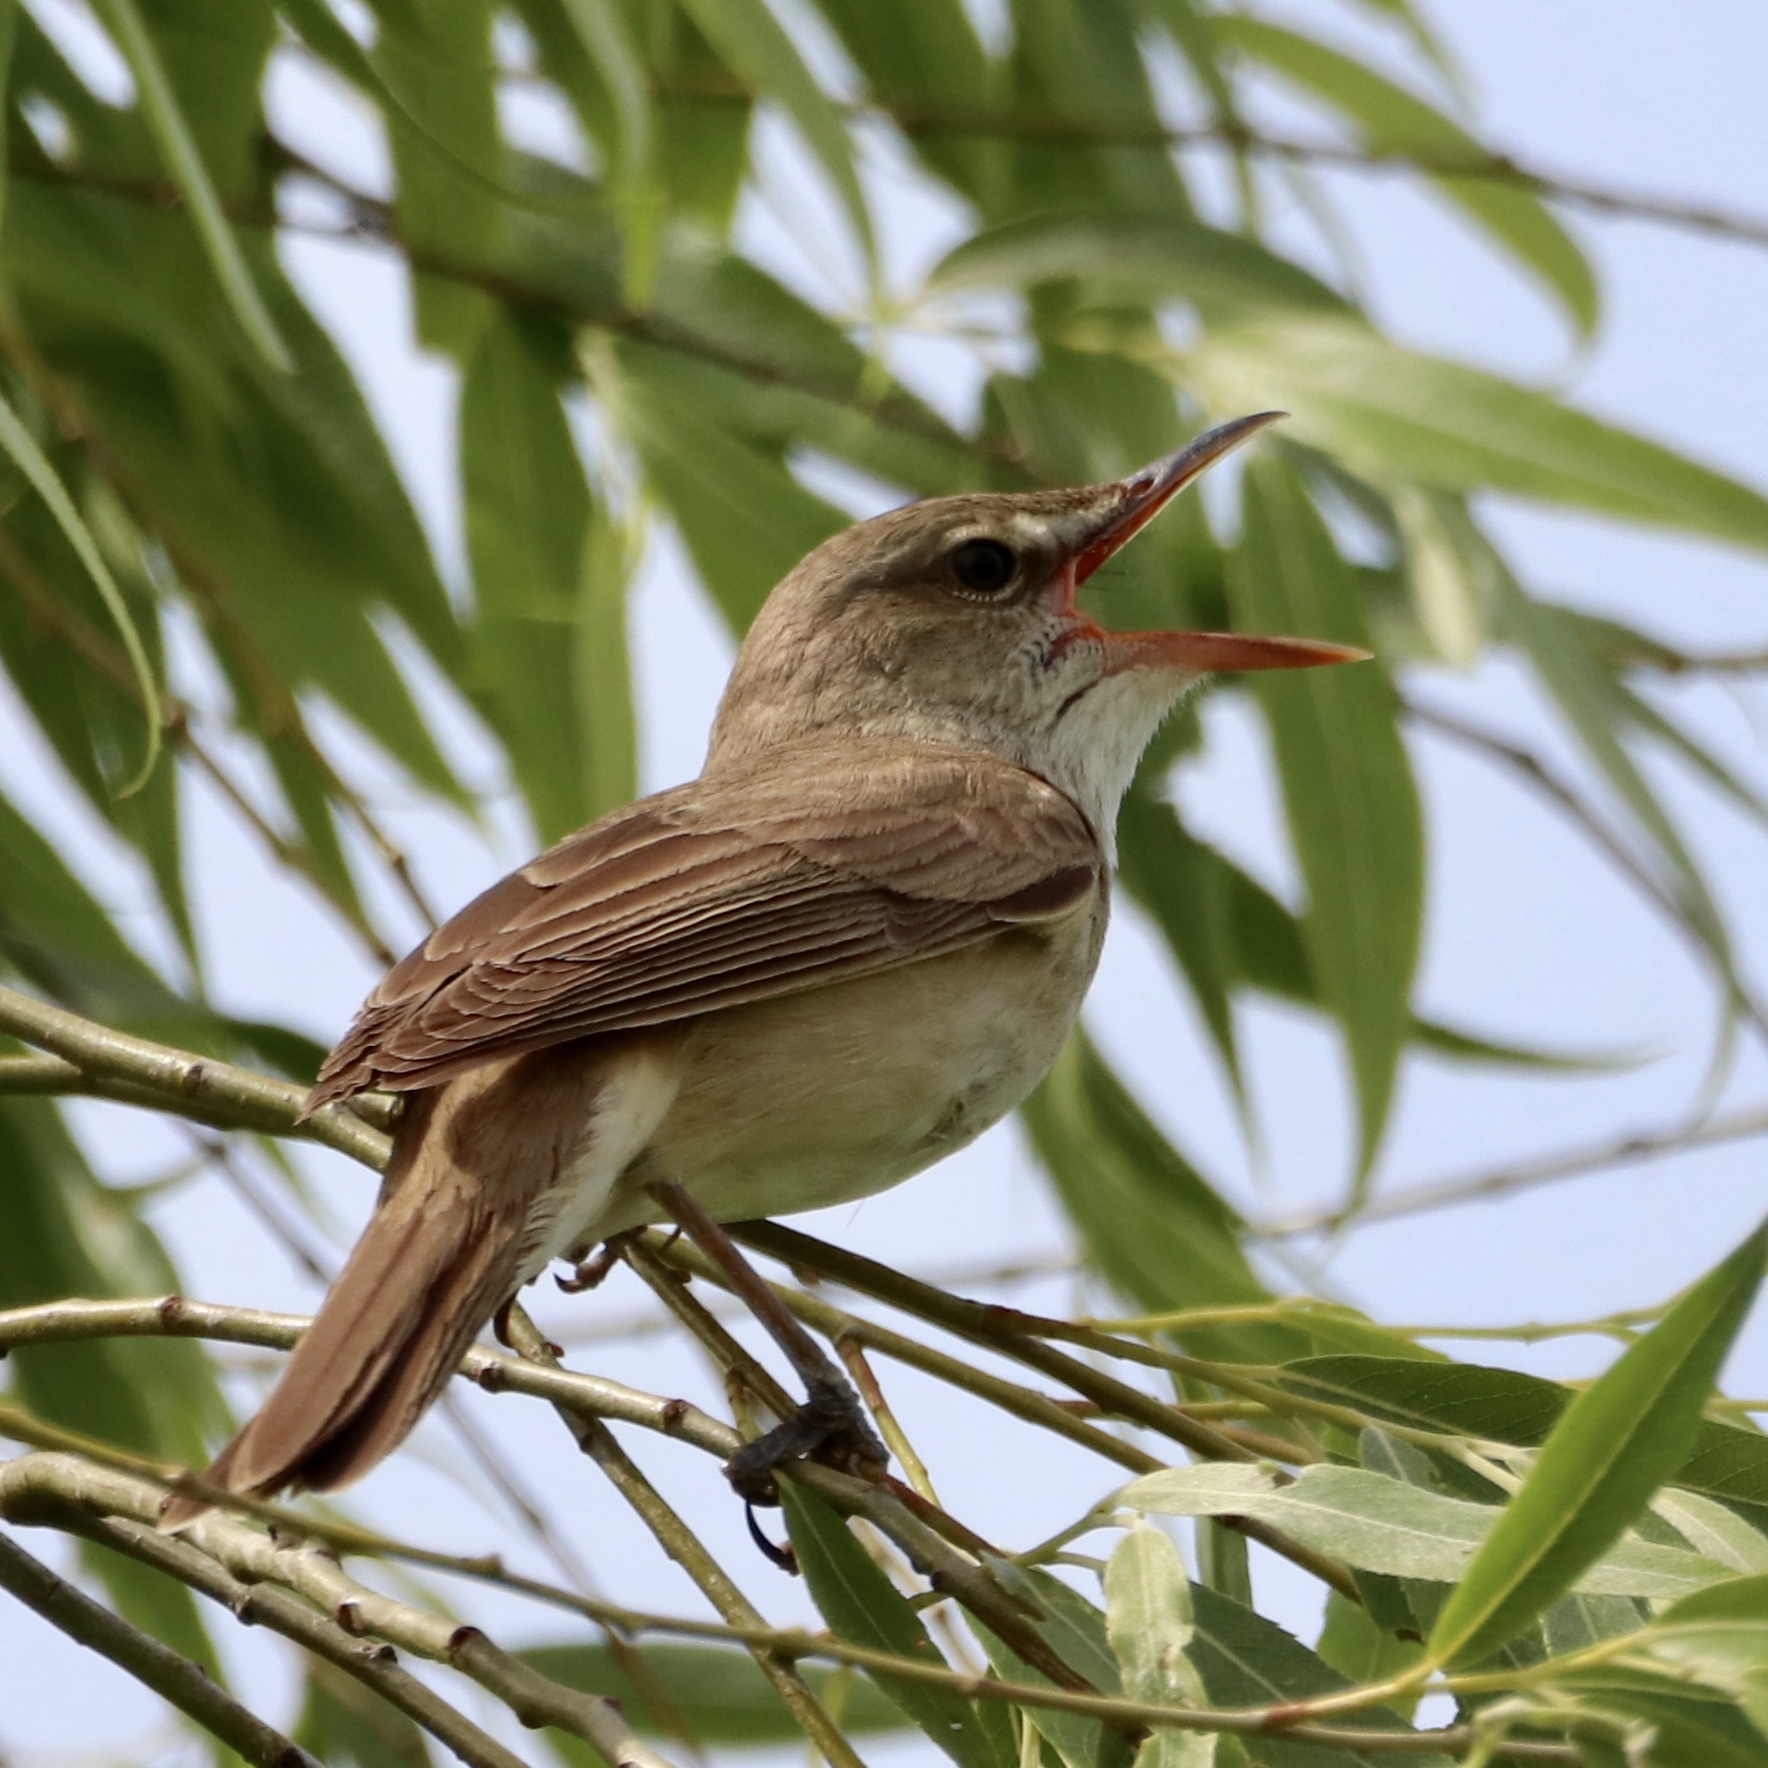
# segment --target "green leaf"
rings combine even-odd
[[[1271,1299],[1239,1246],[1240,1218],[1152,1124],[1086,1038],[1077,1030],[1045,1082],[1022,1109],[1034,1145],[1091,1257],[1115,1288],[1149,1311],[1254,1303]],[[1199,1355],[1278,1360],[1297,1355],[1307,1340],[1290,1328],[1262,1325],[1215,1329],[1187,1335],[1185,1343]]]
[[[146,722],[146,750],[139,772],[123,789],[125,794],[138,790],[152,771],[159,756],[161,715],[157,686],[141,638],[123,596],[92,535],[51,464],[9,402],[0,393],[0,445],[19,468],[51,513],[89,574],[117,628],[138,687]]]
[[[1190,1654],[1201,1675],[1210,1703],[1220,1708],[1277,1705],[1334,1694],[1351,1686],[1345,1677],[1281,1627],[1233,1599],[1199,1584],[1191,1590],[1196,1630]],[[1276,1737],[1250,1736],[1242,1739],[1251,1761],[1263,1768],[1346,1768],[1350,1763],[1403,1765],[1407,1768],[1448,1768],[1449,1759],[1421,1744],[1417,1753],[1351,1752]],[[1358,1713],[1357,1724],[1405,1732],[1405,1722],[1385,1707]]]
[[[803,1732],[749,1653],[714,1646],[646,1644],[642,1649],[647,1680],[652,1679],[703,1744],[714,1747],[746,1748],[802,1743]],[[627,1719],[642,1736],[668,1735],[648,1699],[605,1646],[573,1643],[528,1647],[517,1654],[534,1668],[569,1687],[618,1700]],[[856,1677],[847,1691],[839,1720],[844,1731],[865,1734],[907,1730],[903,1710],[864,1677]],[[826,1701],[839,1671],[805,1665],[801,1668],[814,1694]]]
[[[1020,138],[1008,143],[1007,174],[986,191],[986,211],[992,220],[1037,209],[1098,206],[1156,214],[1189,214],[1192,206],[1167,144],[1159,138],[1162,117],[1143,54],[1143,9],[1124,0],[1091,0],[1083,7],[1066,0],[1015,0],[1012,6],[1013,50],[1004,110],[1098,127],[1107,136],[1145,128],[1151,138],[1135,145],[1090,145],[1082,128],[1079,140]]]
[[[792,1543],[812,1597],[838,1638],[942,1667],[944,1663],[912,1606],[857,1542],[845,1521],[818,1498],[788,1482],[781,1482],[781,1498]],[[877,1672],[872,1678],[944,1753],[963,1768],[1014,1768],[998,1751],[993,1734],[985,1727],[974,1703],[945,1688]]]
[[[1038,1570],[1026,1571],[1010,1562],[985,1555],[984,1565],[1018,1602],[1043,1642],[1071,1669],[1102,1693],[1121,1693],[1120,1673],[1108,1640],[1105,1616],[1098,1608],[1051,1574]],[[1062,1711],[1026,1708],[1022,1715],[1068,1768],[1128,1768],[1128,1751],[1120,1734],[1105,1731],[1100,1722]],[[1042,1671],[1030,1666],[980,1623],[971,1622],[996,1672],[1005,1679],[1049,1687],[1054,1685]]]
[[[1759,547],[1768,547],[1768,497],[1628,431],[1609,426],[1546,395],[1467,367],[1399,349],[1358,323],[1320,319],[1269,320],[1211,333],[1185,354],[1186,376],[1211,410],[1232,413],[1275,407],[1293,412],[1289,434],[1340,458],[1347,467],[1377,481],[1413,482],[1454,491],[1497,490]]]
[[[1400,1055],[1411,1026],[1410,991],[1421,935],[1424,880],[1423,830],[1417,793],[1397,721],[1397,697],[1378,663],[1297,673],[1287,679],[1261,678],[1256,691],[1272,730],[1292,839],[1308,890],[1307,949],[1322,1001],[1339,1022],[1349,1052],[1360,1110],[1359,1193],[1372,1165],[1388,1115]],[[1229,572],[1230,593],[1238,626],[1364,644],[1367,637],[1353,583],[1325,527],[1292,471],[1273,460],[1259,460],[1246,471],[1243,539]]]
[[[1135,790],[1125,799],[1118,820],[1118,880],[1150,913],[1184,974],[1244,1112],[1246,1103],[1231,1003],[1232,990],[1246,978],[1231,916],[1231,874],[1239,870],[1185,829],[1175,809],[1144,791]],[[1297,986],[1310,999],[1314,990],[1298,930],[1284,908],[1272,899],[1271,908],[1293,937]]]
[[[217,280],[237,321],[265,362],[279,373],[293,373],[294,361],[228,223],[210,175],[155,44],[135,0],[96,0],[98,10],[133,74],[144,115],[162,153],[169,174],[179,190]]]
[[[1355,1408],[1378,1420],[1527,1447],[1543,1442],[1561,1416],[1572,1395],[1559,1384],[1520,1372],[1438,1360],[1427,1364],[1390,1356],[1321,1355],[1288,1364],[1280,1374],[1282,1384],[1301,1394]],[[1697,1430],[1693,1447],[1673,1476],[1675,1485],[1720,1502],[1759,1529],[1768,1529],[1768,1435],[1706,1419]]]
[[[1104,1575],[1108,1640],[1121,1668],[1125,1693],[1133,1699],[1175,1705],[1206,1706],[1201,1677],[1186,1654],[1195,1632],[1188,1580],[1177,1548],[1167,1536],[1146,1525],[1130,1528],[1111,1556]],[[1217,1733],[1156,1729],[1137,1755],[1137,1768],[1210,1768],[1216,1759]]]
[[[1489,162],[1491,156],[1477,140],[1422,99],[1390,81],[1364,63],[1330,49],[1312,38],[1245,16],[1217,15],[1212,22],[1220,40],[1259,59],[1272,69],[1331,105],[1355,126],[1371,149],[1392,155],[1418,154],[1431,183],[1559,297],[1582,334],[1592,333],[1599,315],[1599,290],[1593,270],[1581,249],[1536,194],[1520,184],[1490,177],[1461,177],[1428,170],[1433,161]]]
[[[1682,1599],[1661,1613],[1643,1648],[1653,1657],[1692,1673],[1702,1681],[1732,1694],[1760,1731],[1768,1733],[1768,1575],[1737,1579]]]
[[[1656,1674],[1642,1668],[1609,1666],[1567,1673],[1559,1686],[1599,1709],[1645,1721],[1653,1730],[1649,1758],[1650,1768],[1760,1768],[1765,1756],[1763,1738],[1731,1698],[1689,1680],[1685,1671]]]
[[[869,213],[857,174],[851,142],[840,112],[818,85],[792,41],[762,0],[681,0],[684,7],[717,52],[758,96],[774,99],[791,118],[832,181],[845,206],[860,246],[869,258],[875,250]]]
[[[1640,1514],[1654,1490],[1674,1475],[1693,1447],[1700,1418],[1721,1364],[1761,1282],[1768,1244],[1766,1225],[1676,1303],[1647,1335],[1628,1348],[1604,1376],[1575,1398],[1543,1447],[1524,1485],[1508,1505],[1438,1618],[1427,1648],[1437,1662],[1479,1658],[1522,1628],[1576,1580]]]
[[[1670,1525],[1693,1550],[1745,1574],[1768,1574],[1768,1537],[1744,1521],[1737,1513],[1721,1503],[1694,1492],[1665,1487],[1651,1499],[1651,1512],[1661,1521]]]
[[[1214,1462],[1145,1475],[1124,1489],[1119,1500],[1132,1509],[1162,1514],[1194,1516],[1246,1515],[1267,1522],[1318,1551],[1357,1568],[1395,1577],[1453,1584],[1462,1578],[1504,1510],[1453,1498],[1378,1472],[1328,1464],[1309,1465],[1289,1481],[1267,1466]],[[1674,1598],[1730,1575],[1730,1568],[1684,1550],[1628,1540],[1582,1570],[1575,1587],[1591,1594]]]
[[[1026,215],[974,234],[951,251],[930,273],[926,292],[937,295],[977,288],[1023,288],[1053,281],[1075,280],[1107,297],[1194,300],[1234,312],[1276,306],[1345,311],[1345,300],[1313,275],[1248,238],[1186,218],[1083,210]]]

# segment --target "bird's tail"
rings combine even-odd
[[[458,1081],[407,1095],[379,1203],[369,1224],[262,1408],[212,1463],[204,1480],[235,1492],[263,1497],[289,1486],[331,1491],[361,1476],[399,1445],[443,1387],[480,1329],[517,1286],[523,1211],[488,1207],[486,1169],[470,1156],[475,1137],[458,1135],[458,1094],[478,1091]],[[162,1513],[161,1527],[176,1529],[210,1508],[200,1499],[175,1493]]]

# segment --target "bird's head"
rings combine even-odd
[[[1081,585],[1210,464],[1283,414],[1263,413],[1223,425],[1124,479],[1087,487],[1008,494],[965,494],[910,504],[855,525],[816,548],[773,590],[743,644],[713,732],[713,765],[783,742],[848,733],[979,747],[1032,769],[1068,792],[1107,838],[1120,799],[1149,740],[1187,687],[1211,672],[1291,668],[1358,660],[1367,653],[1315,640],[1187,631],[1108,632],[1077,604]]]

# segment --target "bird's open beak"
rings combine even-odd
[[[1167,503],[1215,462],[1286,413],[1269,410],[1222,424],[1117,483],[1118,494],[1102,518],[1083,536],[1064,573],[1065,610],[1092,625],[1072,604],[1077,588],[1154,518]],[[1115,634],[1093,627],[1091,634],[1107,644],[1111,672],[1140,667],[1175,668],[1198,674],[1305,667],[1368,660],[1368,651],[1323,641],[1247,634],[1170,631]]]

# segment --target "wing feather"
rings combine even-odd
[[[392,970],[371,995],[321,1073],[309,1110],[369,1087],[424,1088],[492,1057],[617,1029],[651,1025],[812,987],[957,949],[1015,924],[1068,914],[1091,897],[1102,864],[1094,835],[1074,803],[1035,775],[989,756],[917,745],[876,743],[800,749],[768,768],[718,773],[637,803],[571,836],[477,897]]]

